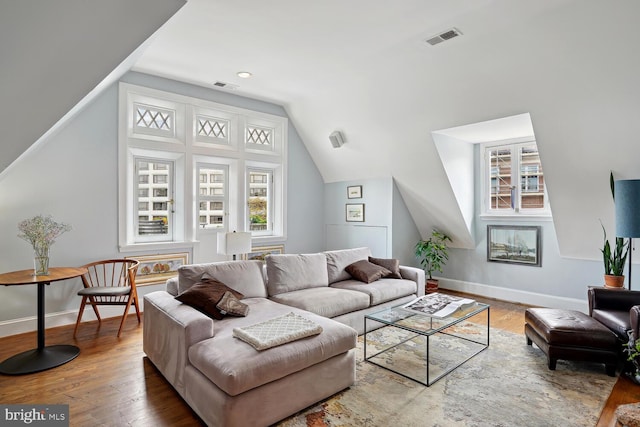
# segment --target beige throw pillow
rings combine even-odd
[[[249,311],[249,306],[241,302],[230,292],[226,291],[216,306],[217,309],[219,309],[222,315],[229,315],[241,317],[245,317]]]
[[[228,287],[224,284],[214,279],[204,279],[199,283],[197,283],[174,298],[179,301],[190,306],[220,321],[224,316],[216,306],[226,292],[231,292],[236,298],[240,299],[244,297],[241,293],[234,290]]]

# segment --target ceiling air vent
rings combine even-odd
[[[455,28],[451,29],[446,31],[442,33],[428,39],[427,42],[431,45],[435,45],[445,41],[449,40],[463,34],[460,31]]]
[[[219,88],[229,89],[230,90],[236,89],[240,86],[220,81],[217,81],[212,85]]]

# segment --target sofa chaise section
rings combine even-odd
[[[228,318],[216,323],[216,333],[213,337],[191,346],[189,353],[189,369],[186,374],[186,395],[190,397],[192,408],[210,425],[268,425],[288,416],[353,384],[355,380],[355,360],[356,332],[347,326],[327,318],[260,298],[243,299],[250,308],[251,316],[237,319]],[[232,336],[233,329],[261,322],[291,312],[296,313],[320,325],[323,330],[319,335],[298,340],[262,351],[257,350]],[[241,417],[235,412],[244,412],[237,424],[233,422],[235,417]],[[328,377],[319,377],[318,372],[329,373]]]

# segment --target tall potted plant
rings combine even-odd
[[[624,269],[628,253],[628,244],[620,237],[615,237],[615,248],[612,252],[611,246],[606,236],[606,231],[603,226],[604,240],[604,246],[601,250],[603,255],[604,267],[604,279],[606,287],[612,287],[621,288],[624,284]]]
[[[420,261],[421,265],[427,274],[427,279],[426,292],[428,293],[437,291],[438,287],[438,280],[432,278],[432,273],[435,271],[442,273],[442,268],[448,259],[448,249],[447,242],[452,240],[449,236],[433,228],[431,237],[426,240],[420,240],[415,247],[415,255]]]
[[[604,275],[605,287],[622,288],[624,285],[624,270],[628,253],[628,241],[626,244],[623,238],[619,237],[615,237],[615,248],[612,252],[611,246],[607,238],[605,229],[601,222],[604,235],[604,245],[601,251],[603,255],[604,267]],[[615,183],[612,171],[610,174],[610,186],[612,197],[615,201]]]

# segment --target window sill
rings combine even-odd
[[[286,241],[286,236],[282,235],[270,235],[266,236],[253,236],[252,241],[254,246],[261,246],[275,244],[284,244]]]
[[[552,221],[553,219],[552,214],[482,214],[478,217],[483,220],[495,220],[497,221],[501,220],[513,222],[524,221]]]
[[[118,248],[121,253],[134,252],[164,250],[192,250],[196,242],[159,242],[139,243],[123,245]]]

